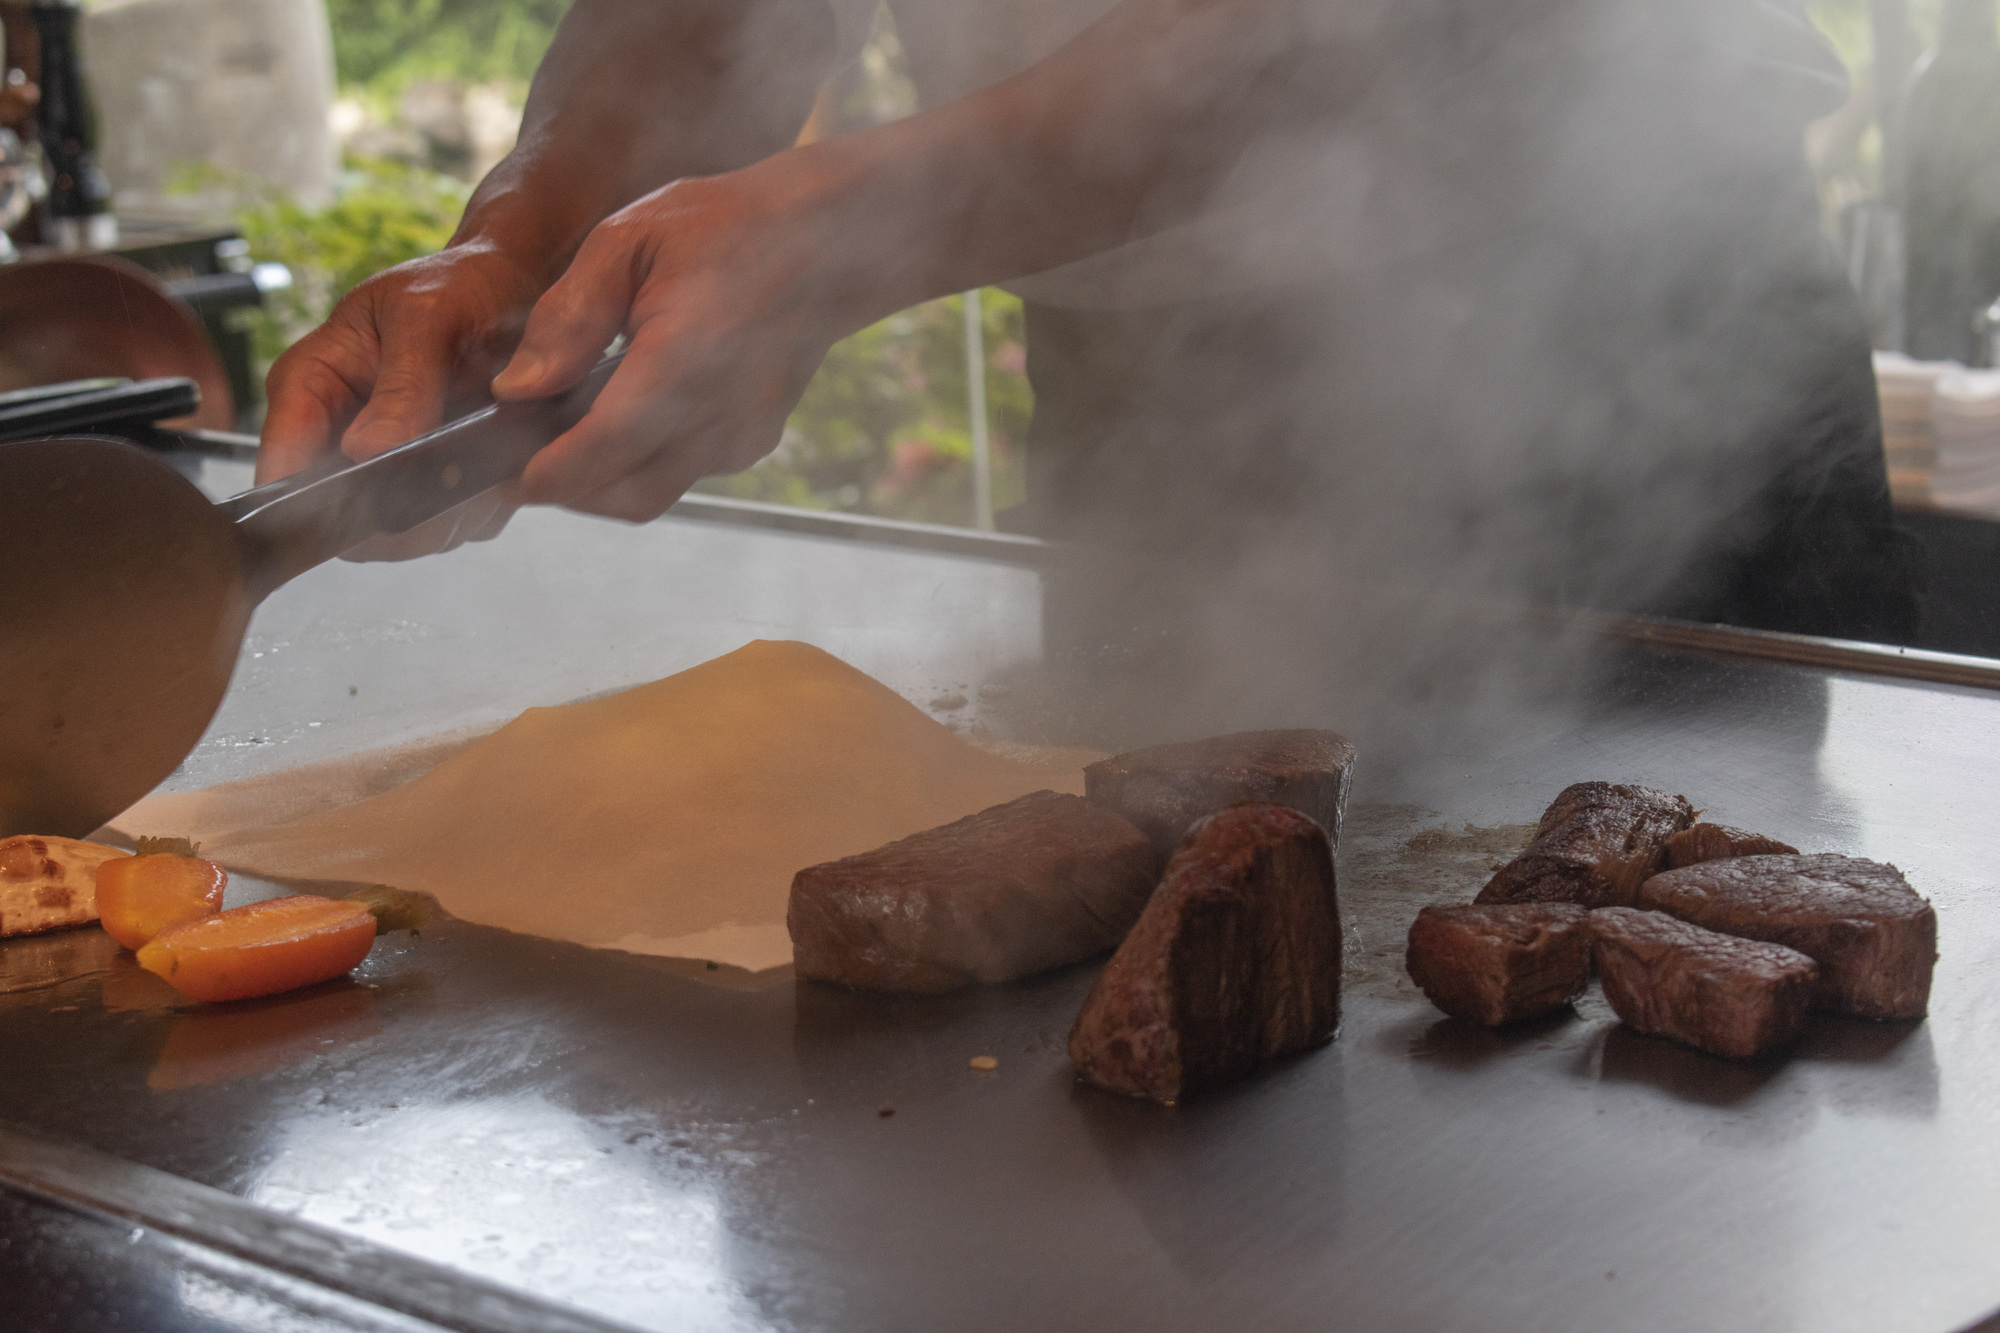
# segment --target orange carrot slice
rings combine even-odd
[[[218,912],[228,874],[218,865],[190,855],[150,854],[110,860],[99,867],[96,876],[98,913],[103,929],[124,947],[136,951],[166,928]]]
[[[367,955],[375,939],[376,920],[364,905],[305,894],[264,901],[186,922],[163,931],[138,952],[138,962],[193,999],[208,1001],[231,1000],[268,995],[327,980],[350,971]]]

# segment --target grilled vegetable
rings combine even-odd
[[[377,920],[363,904],[306,894],[265,901],[198,919],[162,931],[138,953],[138,962],[193,999],[211,1001],[242,999],[273,994],[337,977],[357,966],[372,948]]]
[[[183,839],[150,839],[140,839],[138,855],[107,861],[97,868],[96,901],[101,925],[121,946],[136,951],[166,928],[219,912],[228,875],[220,866],[192,855],[192,847]]]

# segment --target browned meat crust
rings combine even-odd
[[[1676,869],[1713,860],[1755,855],[1798,854],[1797,848],[1774,839],[1729,826],[1709,823],[1697,823],[1669,838],[1666,844],[1665,868]]]
[[[1180,847],[1145,912],[1097,979],[1069,1037],[1069,1054],[1086,1080],[1102,1088],[1170,1103],[1243,1077],[1264,1061],[1331,1041],[1339,1021],[1341,941],[1331,844],[1317,822],[1285,806],[1259,804],[1230,807],[1197,823]]]
[[[1632,904],[1640,884],[1659,868],[1667,839],[1693,822],[1695,812],[1685,798],[1646,787],[1586,781],[1566,788],[1546,810],[1530,845],[1494,875],[1474,901],[1480,904],[1520,902],[1568,902],[1591,908]]]
[[[935,995],[973,984],[1004,981],[1085,959],[1115,946],[1141,912],[1156,882],[1158,858],[1147,836],[1125,819],[1082,798],[1044,790],[856,856],[803,869],[794,877],[787,915],[798,976],[880,991]]]
[[[1201,817],[1233,804],[1257,802],[1288,806],[1318,821],[1334,848],[1338,846],[1339,828],[1355,757],[1355,747],[1340,734],[1324,730],[1294,729],[1238,733],[1128,752],[1086,767],[1086,795],[1124,815],[1152,835],[1163,859],[1172,853],[1190,826]]]
[[[1931,905],[1912,890],[1895,866],[1836,854],[1747,856],[1708,862],[1652,876],[1640,890],[1639,904],[1724,933],[1786,945],[1815,959],[1821,970],[1817,1007],[1827,1012],[1881,1020],[1921,1018],[1926,1012],[1936,952],[1936,919]]]
[[[1716,1055],[1745,1059],[1795,1042],[1812,1006],[1819,972],[1812,959],[1792,949],[1706,930],[1660,913],[1627,908],[1609,908],[1590,913],[1592,945],[1606,998],[1621,1020],[1639,1031],[1664,1036]]]
[[[1591,967],[1587,910],[1568,903],[1524,903],[1484,906],[1433,906],[1422,909],[1409,931],[1406,964],[1412,978],[1439,1009],[1454,1016],[1490,1027],[1536,1017],[1565,1006],[1588,986]]]

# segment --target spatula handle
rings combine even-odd
[[[251,596],[257,601],[295,576],[373,537],[402,533],[493,487],[519,476],[533,455],[582,419],[621,361],[623,353],[605,358],[576,387],[548,400],[487,406],[360,464],[337,458],[224,501],[219,506],[233,521],[245,554]]]

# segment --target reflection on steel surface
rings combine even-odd
[[[676,1333],[730,1333],[764,1326],[728,1260],[730,1239],[713,1184],[697,1169],[660,1172],[648,1158],[604,1153],[601,1130],[531,1092],[394,1109],[357,1117],[300,1118],[269,1146],[270,1159],[246,1193],[251,1202],[501,1283],[547,1292],[587,1292],[586,1305],[597,1314],[644,1323],[670,1306]],[[621,1136],[674,1137],[656,1116],[632,1116]],[[698,1134],[726,1154],[729,1133]]]
[[[142,1230],[165,1234],[249,1263],[451,1329],[478,1330],[482,1333],[621,1333],[626,1327],[388,1250],[256,1206],[221,1191],[88,1150],[64,1145],[0,1124],[0,1187],[132,1226],[135,1241]],[[197,1284],[196,1303],[213,1311],[221,1299],[210,1285]]]

